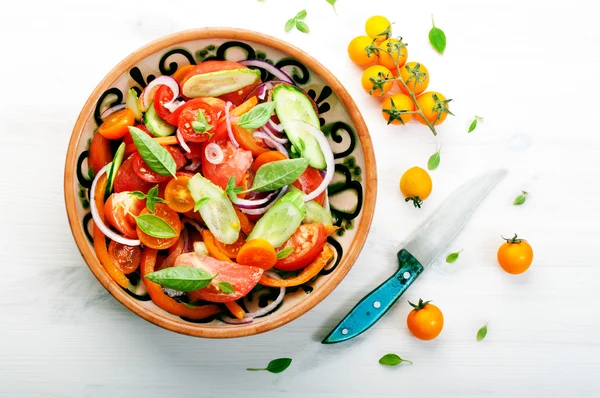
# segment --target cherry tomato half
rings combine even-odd
[[[177,172],[177,179],[174,178],[169,181],[165,188],[164,197],[167,202],[167,205],[173,210],[180,213],[184,213],[193,210],[195,203],[188,188],[188,184],[190,177],[186,175],[181,175]]]
[[[162,219],[170,225],[171,225],[178,235],[171,238],[158,238],[145,234],[138,226],[136,230],[138,237],[142,244],[151,248],[159,250],[166,249],[176,244],[177,244],[182,227],[183,227],[178,214],[163,203],[156,203],[154,215]],[[146,214],[151,212],[145,207],[140,214]]]
[[[142,200],[130,195],[130,192],[112,193],[104,204],[104,212],[108,223],[126,236],[134,239],[137,238],[136,227],[136,223],[133,216],[137,216],[145,207],[145,200]]]
[[[147,182],[152,183],[160,183],[169,180],[173,176],[162,176],[151,169],[146,163],[138,152],[137,152],[132,155],[134,159],[133,166],[134,170],[138,177]],[[175,147],[169,146],[164,146],[170,153],[175,161],[177,170],[181,169],[186,164],[186,160],[180,150]]]
[[[127,107],[108,116],[106,119],[98,129],[98,133],[108,139],[117,139],[121,138],[128,133],[128,127],[134,125],[135,121],[135,116],[132,110]]]
[[[125,274],[129,274],[135,271],[140,266],[141,252],[139,246],[129,246],[118,243],[112,240],[108,247],[108,253],[113,263]]]
[[[291,254],[277,261],[275,268],[284,271],[294,271],[305,267],[315,260],[322,250],[326,242],[327,235],[324,224],[303,224],[298,229],[283,246],[280,247],[279,251],[291,246],[294,250]]]
[[[190,142],[203,142],[209,139],[216,124],[217,124],[218,120],[214,111],[211,106],[202,101],[201,101],[190,105],[190,104],[185,105],[179,116],[177,125],[184,140]],[[193,126],[193,122],[197,121],[199,112],[203,112],[208,123],[213,126],[212,129],[204,133],[199,133],[194,130]]]

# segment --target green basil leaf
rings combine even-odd
[[[439,165],[441,159],[440,158],[440,152],[439,150],[432,155],[431,155],[428,161],[428,169],[431,170],[435,170]]]
[[[295,25],[296,20],[293,18],[287,21],[285,25],[285,32],[289,32]]]
[[[476,336],[477,341],[481,341],[482,340],[486,337],[488,329],[487,328],[487,323],[479,329]]]
[[[235,293],[235,290],[233,286],[228,282],[222,281],[224,282],[218,282],[217,285],[222,292],[227,294],[231,294]]]
[[[161,218],[153,214],[143,214],[135,217],[136,224],[142,231],[148,235],[158,238],[170,238],[178,236],[178,234],[171,225]]]
[[[295,19],[303,19],[307,16],[307,12],[304,8],[304,10],[302,10],[296,14]]]
[[[184,292],[188,292],[202,289],[210,284],[214,277],[207,271],[203,269],[183,266],[178,266],[166,268],[149,274],[145,277],[153,282],[157,283],[164,287]]]
[[[171,175],[175,177],[176,168],[176,164],[170,152],[155,141],[140,129],[130,126],[129,131],[132,137],[134,143],[138,150],[140,155],[151,170],[162,176],[167,176]]]
[[[158,197],[159,184],[158,186],[158,184],[151,188],[146,196],[146,206],[153,214],[155,211],[155,204],[158,203],[165,203],[167,202],[163,199]]]
[[[462,251],[462,248],[460,251],[449,254],[446,258],[446,262],[449,263],[453,263],[457,260],[459,256]]]
[[[300,32],[305,33],[309,33],[310,31],[308,26],[305,22],[297,20],[296,23],[296,27]]]
[[[204,197],[195,202],[194,210],[195,212],[199,211],[201,207],[211,200],[209,197]]]
[[[516,206],[524,204],[527,199],[527,197],[529,193],[525,191],[522,191],[522,194],[517,196],[512,204]]]
[[[433,26],[429,33],[429,40],[431,44],[434,48],[437,51],[441,54],[443,54],[445,50],[446,46],[446,37],[444,32],[440,29],[436,27],[433,20],[433,15],[432,17],[432,24]]]
[[[289,358],[278,358],[270,362],[266,368],[248,368],[247,371],[268,371],[272,373],[280,373],[287,369],[290,365],[293,359]]]
[[[293,253],[295,248],[290,246],[283,249],[278,252],[277,253],[277,259],[283,259],[287,257]]]
[[[390,366],[396,366],[403,362],[407,362],[412,364],[412,361],[400,358],[398,355],[391,353],[392,354],[387,354],[380,358],[379,362],[381,365]]]
[[[300,158],[296,159],[289,159],[272,162],[263,165],[258,169],[253,182],[253,185],[250,191],[262,192],[276,190],[292,183],[298,179],[306,169],[309,163],[308,159],[304,158]]]
[[[478,120],[476,119],[474,119],[470,125],[468,131],[468,133],[470,133],[476,129]]]
[[[133,191],[128,193],[129,196],[132,196],[142,200],[145,199],[146,199],[147,195],[140,191]]]
[[[248,129],[255,129],[264,126],[270,119],[273,114],[275,107],[275,101],[270,101],[255,106],[249,111],[243,114],[240,118],[238,125],[243,128]]]
[[[325,0],[331,5],[332,5],[333,8],[336,13],[335,4],[337,0]]]

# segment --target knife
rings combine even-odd
[[[321,343],[326,344],[338,343],[355,337],[366,331],[378,321],[393,305],[423,271],[425,267],[431,263],[454,238],[464,226],[480,202],[507,173],[505,169],[500,169],[485,173],[458,188],[416,231],[409,242],[397,255],[399,266],[398,271],[361,300],[339,323]]]

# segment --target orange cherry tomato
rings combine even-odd
[[[371,45],[373,40],[367,36],[358,36],[353,39],[349,44],[347,49],[349,57],[356,64],[361,66],[365,66],[372,63],[377,60],[377,56],[375,51],[368,51],[367,48]]]
[[[178,235],[171,238],[157,238],[146,234],[138,226],[136,229],[138,237],[142,244],[153,249],[159,250],[166,249],[176,244],[179,239],[179,234],[183,227],[178,214],[163,203],[155,203],[155,215],[163,220],[173,227],[173,228]],[[140,214],[147,214],[151,212],[146,207]]]
[[[380,43],[379,46],[380,51],[378,51],[379,55],[378,60],[379,65],[385,66],[387,68],[391,71],[397,72],[396,63],[397,63],[398,68],[402,68],[406,61],[408,56],[408,50],[404,43],[394,38],[390,38]]]
[[[237,255],[237,260],[238,264],[258,267],[267,270],[273,267],[277,262],[277,253],[271,244],[267,241],[263,239],[254,239],[247,241],[239,251]]]
[[[125,274],[129,274],[135,271],[140,266],[141,251],[139,246],[129,246],[118,243],[112,240],[108,247],[108,253],[113,263]]]
[[[507,241],[499,248],[497,256],[500,266],[507,272],[511,274],[520,274],[526,271],[530,266],[533,260],[533,250],[530,244],[523,239],[519,239],[516,234],[512,239],[504,239]]]
[[[166,186],[164,196],[168,206],[173,210],[180,213],[184,213],[193,210],[195,203],[188,188],[188,182],[191,177],[184,175],[177,175],[177,177],[170,180]]]
[[[252,133],[246,129],[237,125],[233,124],[232,126],[232,130],[234,137],[239,144],[243,149],[251,151],[252,156],[256,157],[260,155],[269,151],[269,149],[259,144],[252,135]]]
[[[273,151],[268,151],[263,153],[256,157],[252,166],[252,170],[256,173],[259,168],[264,164],[276,161],[285,160],[288,158],[281,152],[272,150]]]
[[[448,104],[451,100],[447,100],[443,95],[438,92],[430,91],[431,92],[426,92],[417,97],[417,103],[423,112],[426,118],[431,124],[436,125],[441,124],[446,118],[448,114],[452,114],[449,109]],[[415,117],[421,124],[426,124],[425,120],[417,113]]]
[[[107,118],[98,129],[98,133],[108,139],[120,139],[128,133],[128,127],[134,125],[135,121],[135,116],[133,110],[126,108],[109,115]]]
[[[398,125],[406,123],[412,119],[413,115],[412,113],[404,113],[414,111],[414,104],[411,99],[411,98],[404,94],[400,93],[396,93],[386,97],[382,104],[382,115],[386,121],[390,124]]]
[[[400,76],[410,90],[412,90],[415,95],[419,95],[426,90],[429,84],[429,73],[427,68],[423,64],[416,62],[407,62],[400,70]],[[398,83],[398,85],[404,94],[409,94],[402,83]]]
[[[431,340],[437,337],[442,330],[444,321],[442,312],[439,308],[428,301],[424,302],[421,298],[416,306],[410,302],[414,309],[408,314],[407,323],[408,328],[415,337],[422,340]]]

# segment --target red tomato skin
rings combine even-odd
[[[285,258],[278,260],[275,266],[276,269],[284,271],[295,271],[304,268],[314,261],[321,252],[326,242],[327,234],[323,224],[302,224],[292,237],[279,249],[281,250],[287,247],[294,247],[295,251]]]
[[[178,127],[183,139],[187,142],[202,142],[207,141],[212,133],[218,120],[214,111],[210,106],[202,102],[200,102],[192,106],[186,106],[184,110],[180,114],[178,121]],[[199,111],[203,111],[209,124],[213,126],[211,130],[204,134],[196,133],[192,126],[192,123],[197,120]]]
[[[106,165],[113,160],[113,155],[111,149],[111,141],[100,134],[96,133],[93,137],[89,147],[88,158],[88,166],[92,168],[94,175]]]
[[[114,183],[114,192],[133,191],[139,191],[147,193],[154,185],[138,177],[134,170],[133,165],[135,153],[123,162],[117,172]]]
[[[154,97],[153,104],[155,110],[159,117],[165,121],[170,114],[171,116],[171,111],[164,107],[164,104],[170,102],[173,98],[173,91],[169,87],[165,85],[160,85],[157,90]]]
[[[318,170],[314,168],[309,166],[304,172],[293,184],[297,188],[308,194],[314,191],[322,182],[323,178]],[[324,205],[325,201],[325,191],[315,198],[315,202],[322,206]]]
[[[142,200],[130,195],[130,192],[121,192],[111,194],[105,203],[104,210],[107,223],[127,237],[137,239],[136,224],[135,220],[132,214],[137,217],[145,207],[145,200]]]
[[[245,174],[252,165],[253,159],[251,152],[233,146],[228,140],[227,142],[219,144],[223,151],[224,157],[222,163],[215,165],[207,161],[205,156],[202,156],[202,171],[204,176],[216,185],[225,189],[231,175],[235,176],[236,186],[240,185]]]

